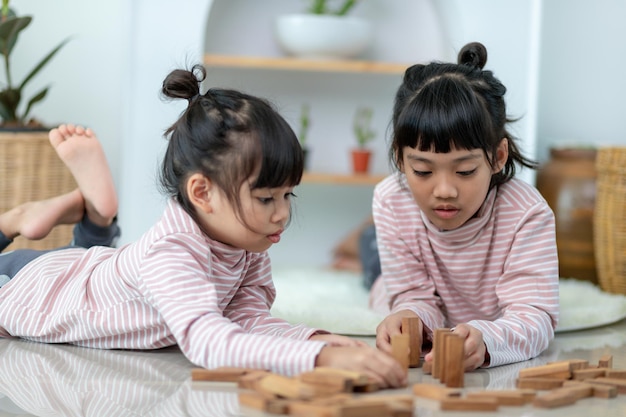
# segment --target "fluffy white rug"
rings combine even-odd
[[[272,310],[273,315],[283,318],[292,323],[304,323],[310,326],[325,329],[334,333],[357,336],[373,336],[377,325],[382,320],[383,316],[368,309],[368,292],[361,284],[361,279],[358,274],[311,267],[274,268],[274,280],[277,291],[277,298]],[[589,282],[572,279],[560,279],[560,299],[561,317],[557,332],[572,331],[601,326],[616,322],[626,317],[626,296],[605,293]]]

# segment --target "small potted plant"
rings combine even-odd
[[[298,137],[304,156],[304,165],[305,171],[308,167],[308,159],[309,155],[308,140],[308,134],[310,127],[310,106],[307,102],[301,106],[301,111],[299,119],[299,130]]]
[[[18,35],[32,22],[32,16],[17,16],[13,10],[9,8],[9,0],[3,0],[0,21],[0,53],[4,56],[5,78],[4,86],[0,90],[0,116],[1,120],[0,127],[12,129],[24,129],[31,128],[38,129],[42,128],[41,123],[29,117],[32,106],[43,100],[46,96],[49,88],[45,87],[30,98],[25,107],[20,113],[24,90],[26,86],[66,43],[68,39],[60,43],[39,62],[35,66],[17,85],[12,75],[10,58],[18,39]]]
[[[353,121],[353,130],[358,146],[352,150],[352,155],[353,171],[356,173],[367,173],[369,170],[369,164],[372,151],[366,146],[375,138],[376,134],[375,132],[371,127],[371,122],[373,114],[373,109],[369,107],[358,107],[355,113]]]
[[[0,212],[4,212],[17,204],[30,200],[49,198],[72,190],[77,186],[70,172],[60,160],[48,140],[47,128],[30,116],[30,109],[45,98],[49,87],[43,88],[28,98],[24,98],[25,88],[29,83],[56,54],[69,39],[64,40],[45,56],[17,83],[11,70],[11,55],[17,51],[18,36],[32,21],[32,16],[19,16],[9,7],[9,0],[3,0],[0,18],[0,54],[4,56],[5,80],[0,85],[0,175],[3,183],[0,192]],[[18,237],[9,249],[25,248],[38,249],[49,249],[67,244],[71,239],[71,226],[62,226],[56,229],[43,241],[29,241]]]
[[[349,16],[349,12],[353,10],[358,3],[358,0],[343,0],[339,1],[321,0],[310,0],[310,4],[305,13],[290,14],[278,16],[275,22],[274,35],[277,42],[283,51],[287,54],[302,58],[317,59],[343,59],[356,57],[365,51],[372,41],[372,30],[370,22],[365,19],[354,16]]]

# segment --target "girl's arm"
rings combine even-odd
[[[381,277],[391,313],[398,313],[409,310],[416,314],[422,321],[426,333],[432,336],[432,330],[443,326],[445,318],[441,310],[441,300],[435,293],[435,285],[429,277],[422,262],[418,242],[421,218],[417,208],[411,213],[397,213],[384,199],[377,191],[373,203],[373,213],[382,272]]]
[[[266,252],[258,255],[252,255],[254,258],[245,274],[241,285],[224,311],[224,316],[236,323],[250,333],[286,337],[303,340],[309,339],[313,334],[327,334],[327,331],[311,328],[304,325],[292,325],[283,319],[271,316],[270,310],[276,296],[276,291],[271,276],[270,258]]]
[[[224,315],[223,301],[230,289],[236,288],[235,277],[231,278],[211,275],[215,267],[207,257],[206,243],[186,236],[171,234],[154,243],[144,257],[138,278],[141,291],[149,302],[159,313],[181,350],[190,361],[198,366],[209,368],[224,366],[264,369],[287,375],[294,375],[313,368],[317,357],[326,342],[303,340],[259,334],[250,334],[240,325]],[[247,313],[251,316],[257,315],[254,304]],[[155,323],[155,328],[146,331],[158,331],[161,323]],[[241,304],[237,308],[247,308]],[[268,309],[266,304],[261,310]],[[165,332],[163,338],[169,337]]]
[[[555,238],[554,215],[546,203],[540,202],[530,209],[517,225],[508,257],[503,268],[503,275],[499,280],[495,290],[502,316],[493,321],[477,320],[467,322],[482,332],[490,362],[484,366],[495,366],[534,358],[547,348],[554,335],[554,331],[558,322],[559,306],[559,288],[558,259]]]

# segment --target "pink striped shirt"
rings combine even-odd
[[[94,348],[153,349],[177,344],[190,361],[201,367],[235,366],[266,369],[289,376],[314,368],[315,358],[325,343],[306,340],[317,330],[302,325],[292,326],[283,320],[270,316],[270,308],[275,298],[275,290],[271,276],[270,260],[267,253],[251,253],[211,240],[202,232],[194,221],[177,203],[170,201],[161,219],[138,241],[118,249],[101,247],[68,249],[46,254],[29,263],[7,284],[0,289],[0,336],[12,336],[47,343],[69,343]]]
[[[372,288],[372,306],[377,309],[395,312],[408,309],[419,315],[430,333],[433,329],[467,323],[481,331],[490,357],[490,367],[525,360],[536,356],[546,349],[553,338],[559,311],[559,277],[553,212],[536,189],[520,180],[514,179],[490,191],[477,216],[458,229],[447,231],[438,230],[419,209],[409,190],[404,175],[397,174],[384,179],[374,190],[373,211],[383,275]]]

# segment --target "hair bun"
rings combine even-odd
[[[487,51],[484,45],[478,42],[473,42],[465,45],[461,50],[458,55],[458,64],[466,65],[483,69],[487,61]]]

